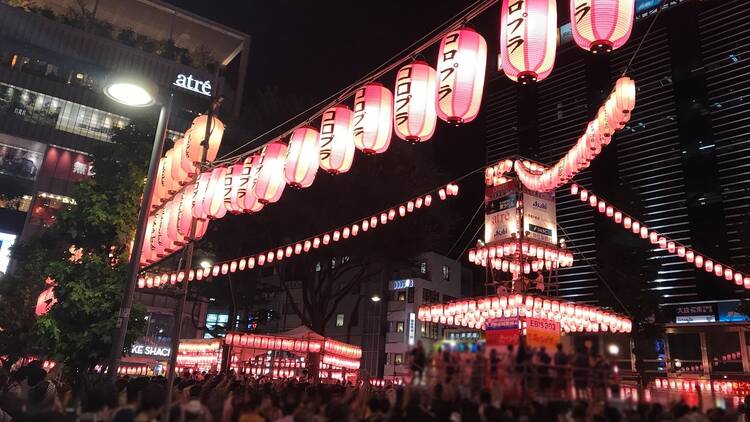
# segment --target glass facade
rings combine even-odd
[[[123,116],[79,104],[48,95],[0,82],[0,114],[11,116],[27,122],[55,128],[62,131],[102,141],[110,141],[114,128],[121,128],[129,124],[129,119]]]

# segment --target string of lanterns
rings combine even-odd
[[[140,262],[142,266],[150,265],[178,250],[186,242],[193,219],[197,220],[195,238],[199,239],[205,234],[210,220],[221,218],[228,213],[252,213],[261,211],[264,206],[279,200],[287,184],[298,189],[311,186],[319,167],[331,174],[343,174],[351,169],[356,148],[367,154],[379,154],[387,151],[393,131],[399,138],[411,143],[426,142],[434,135],[437,119],[456,125],[470,122],[478,116],[483,92],[487,58],[487,44],[482,35],[464,26],[446,33],[440,40],[436,69],[424,61],[414,60],[397,70],[394,93],[379,83],[370,81],[354,91],[354,108],[338,103],[322,111],[319,131],[307,124],[294,128],[286,142],[283,136],[268,143],[259,151],[229,164],[221,164],[199,174],[203,136],[208,120],[208,116],[198,116],[183,138],[179,139],[160,162],[158,180]],[[503,70],[510,79],[524,83],[543,80],[553,69],[556,45],[557,13],[555,0],[503,0],[500,15],[500,55]],[[624,77],[576,147],[550,170],[529,168],[517,160],[515,169],[526,186],[541,185],[543,191],[551,190],[588,165],[588,161],[608,142],[614,128],[621,128],[627,120],[634,101],[634,86],[630,79]],[[618,48],[625,43],[632,29],[634,14],[634,0],[570,0],[571,22],[576,43],[585,49],[597,52]],[[214,117],[207,145],[207,162],[214,163],[225,126]]]
[[[623,228],[640,237],[648,240],[652,244],[674,256],[678,257],[689,263],[694,264],[697,269],[703,268],[706,272],[729,281],[733,281],[737,286],[742,286],[746,289],[750,289],[750,276],[706,256],[654,230],[650,230],[647,226],[616,208],[588,190],[581,188],[576,184],[572,184],[570,191],[572,195],[577,196],[581,202],[588,202],[591,207],[610,218],[617,224],[622,224]]]
[[[519,244],[518,240],[512,239],[500,244],[470,249],[468,254],[470,263],[515,274],[536,272],[544,269],[549,270],[560,267],[569,267],[573,265],[573,254],[565,249],[552,246],[539,242],[524,240]]]
[[[270,249],[264,252],[235,259],[217,263],[210,267],[160,273],[140,276],[138,280],[138,288],[153,288],[185,281],[201,280],[208,277],[248,270],[297,255],[357,236],[361,232],[366,232],[388,223],[397,217],[405,217],[422,208],[431,207],[435,193],[441,201],[459,194],[459,186],[452,182],[443,187],[394,206],[388,209],[352,223],[296,242]]]
[[[423,305],[418,308],[418,320],[425,322],[433,322],[451,326],[466,327],[473,329],[484,329],[485,322],[490,319],[503,317],[536,318],[560,323],[560,329],[566,332],[618,332],[629,333],[632,329],[632,321],[628,318],[617,313],[603,310],[593,306],[573,303],[558,299],[517,293],[508,295],[491,296],[473,299],[461,299],[442,304]]]

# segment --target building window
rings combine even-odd
[[[400,291],[398,291],[397,296],[398,296],[397,299],[399,301],[406,301],[406,292],[402,290]]]
[[[423,304],[438,303],[440,302],[440,293],[431,289],[423,288],[423,292],[422,299]]]
[[[397,353],[395,354],[394,355],[394,365],[399,365],[403,364],[403,354],[401,353]]]
[[[407,299],[408,303],[414,303],[415,288],[414,287],[410,287],[407,291]]]
[[[211,330],[222,327],[226,327],[228,320],[228,314],[224,313],[208,313],[206,316],[206,320],[205,327],[206,325],[207,332],[204,334],[204,338],[215,338],[208,331]]]
[[[396,332],[399,333],[403,333],[404,331],[404,322],[402,321],[398,321],[396,324]]]
[[[343,327],[344,325],[344,314],[337,314],[336,317],[336,327]]]
[[[442,268],[442,272],[443,280],[447,281],[450,280],[450,267],[447,265],[443,265]]]
[[[419,265],[420,271],[420,272],[422,275],[426,275],[427,273],[427,262],[425,261],[421,261]]]
[[[436,340],[439,338],[439,334],[440,332],[438,324],[429,322],[421,322],[420,332],[422,337],[425,338]]]

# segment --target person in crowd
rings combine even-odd
[[[557,343],[556,351],[553,357],[553,364],[555,368],[555,386],[558,396],[562,398],[567,397],[567,382],[569,374],[569,366],[570,360],[568,355],[564,352],[562,344]]]
[[[28,390],[28,408],[24,414],[12,420],[22,422],[36,422],[57,421],[66,422],[75,420],[72,416],[66,415],[62,412],[62,406],[58,397],[55,384],[50,381],[44,380],[37,383]]]
[[[163,406],[166,398],[166,392],[164,387],[162,384],[152,381],[143,388],[139,397],[139,403],[137,412],[133,422],[153,422],[158,421]]]
[[[420,339],[410,353],[411,367],[413,383],[418,384],[422,382],[422,375],[423,377],[426,361],[426,354],[422,343]]]

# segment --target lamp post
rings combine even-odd
[[[127,271],[127,276],[113,340],[108,369],[108,379],[115,380],[122,355],[138,276],[139,264],[151,202],[152,194],[156,179],[158,167],[166,137],[169,117],[171,113],[172,101],[171,93],[166,103],[160,103],[160,113],[155,135],[142,199]],[[156,85],[152,82],[133,77],[123,76],[110,79],[104,89],[105,95],[114,101],[130,107],[148,107],[156,104]]]

